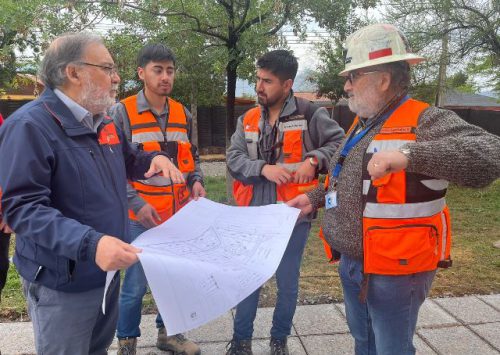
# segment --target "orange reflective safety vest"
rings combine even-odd
[[[290,116],[284,121],[279,120],[277,139],[280,152],[277,159],[276,164],[282,166],[292,172],[295,172],[306,158],[305,154],[312,149],[310,146],[311,139],[308,132],[308,125],[307,108],[296,98],[297,108],[296,114]],[[258,160],[258,146],[262,125],[260,105],[247,111],[243,119],[243,124],[248,153],[251,160]],[[310,182],[301,184],[289,183],[276,186],[277,203],[282,203],[288,201],[297,196],[313,189],[319,184],[317,178]],[[239,181],[234,179],[233,186],[233,194],[236,204],[240,206],[249,206],[253,196],[253,184],[246,185]]]
[[[177,167],[184,175],[185,180],[189,173],[195,171],[195,166],[192,149],[188,136],[188,124],[183,105],[168,97],[168,114],[165,133],[151,111],[147,111],[139,113],[137,109],[137,96],[133,95],[121,101],[124,105],[127,111],[131,132],[131,141],[138,144],[140,149],[147,151],[161,151],[167,153]],[[144,200],[155,208],[160,217],[162,222],[169,218],[189,201],[190,193],[186,184],[173,184],[171,180],[161,175],[157,175],[150,178],[133,182],[129,182]],[[137,220],[134,212],[129,210],[129,219]]]
[[[416,130],[420,114],[429,105],[410,98],[396,109],[383,125],[367,148],[363,164],[363,200],[364,204],[363,223],[364,273],[369,274],[402,275],[433,270],[439,267],[451,267],[450,251],[451,239],[450,217],[445,198],[448,182],[424,175],[402,171],[390,174],[372,182],[367,170],[367,164],[374,153],[386,150],[396,150],[406,144],[416,141]],[[352,127],[358,122],[356,117]]]

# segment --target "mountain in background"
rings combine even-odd
[[[496,99],[498,102],[500,99],[498,96],[498,94],[492,91],[484,91],[477,93],[484,96],[486,96]]]

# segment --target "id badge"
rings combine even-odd
[[[325,209],[329,209],[332,208],[337,207],[337,191],[335,190],[328,193],[325,198]]]

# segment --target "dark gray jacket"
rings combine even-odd
[[[257,160],[251,160],[249,156],[243,128],[243,120],[244,114],[238,118],[236,130],[231,138],[231,143],[226,155],[228,169],[233,177],[247,185],[252,183],[253,187],[253,197],[251,203],[252,206],[259,206],[269,204],[276,203],[276,184],[268,180],[261,175],[261,171],[266,162],[259,149]],[[317,108],[308,124],[308,128],[313,148],[306,153],[306,157],[316,157],[319,163],[318,169],[323,170],[327,167],[331,157],[344,137],[344,131],[334,120],[330,118],[327,109],[321,108]],[[291,93],[284,105],[279,119],[280,121],[292,115],[297,109],[294,96]],[[266,110],[261,105],[261,121],[267,120],[268,115]],[[264,129],[258,140],[266,139]]]

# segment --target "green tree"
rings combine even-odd
[[[475,93],[476,91],[474,84],[470,82],[469,75],[464,71],[459,71],[447,78],[447,88],[450,88],[460,92],[469,93]]]
[[[78,3],[70,1],[56,0],[0,0],[0,87],[5,88],[16,84],[12,81],[17,71],[22,70],[32,72],[34,67],[33,60],[26,61],[22,56],[34,57],[34,64],[38,61],[41,52],[54,37],[65,32],[74,31],[81,31],[90,28],[103,19],[103,15],[98,13],[96,4],[88,3]]]
[[[493,55],[475,55],[469,62],[467,66],[467,73],[479,77],[480,86],[483,87],[491,88],[493,92],[495,92],[497,96],[497,101],[500,101],[500,70],[498,62],[499,59]]]
[[[362,10],[367,10],[376,6],[379,0],[363,0],[365,1],[347,0],[338,1],[330,0],[322,0],[320,1],[312,1],[309,7],[311,14],[322,28],[326,29],[330,35],[328,40],[318,45],[318,54],[321,63],[316,70],[310,77],[309,80],[318,86],[318,95],[324,95],[337,102],[344,95],[344,79],[337,74],[344,69],[344,62],[345,54],[344,43],[348,36],[357,29],[367,24],[367,20],[361,17],[358,13]]]
[[[163,43],[172,48],[176,58],[177,72],[173,91],[171,96],[188,106],[193,116],[193,143],[197,146],[197,105],[219,104],[224,90],[224,75],[214,67],[216,53],[210,53],[210,49],[203,48],[203,39],[192,34],[187,39],[188,32],[180,33],[175,36],[168,32],[164,33],[160,32],[155,33],[147,32],[148,36],[140,33],[145,31],[141,28],[131,28],[127,27],[120,30],[113,31],[107,35],[107,46],[114,57],[120,71],[120,97],[124,98],[135,93],[143,87],[137,76],[137,52],[147,43]]]
[[[298,0],[261,0],[257,1],[245,0],[238,1],[230,0],[206,0],[202,1],[192,0],[177,0],[161,1],[137,1],[133,3],[123,2],[119,6],[108,3],[103,4],[107,14],[125,23],[140,27],[144,30],[150,31],[161,26],[165,33],[175,36],[187,32],[200,35],[205,49],[212,48],[224,48],[223,56],[215,56],[219,61],[214,65],[224,69],[226,76],[227,113],[226,130],[226,141],[229,142],[229,138],[235,129],[234,109],[236,82],[238,76],[242,77],[249,76],[248,71],[257,56],[261,54],[269,47],[280,43],[278,32],[287,22],[295,29],[301,29],[300,14],[306,13],[303,3]]]
[[[316,84],[318,88],[317,93],[320,96],[326,96],[333,101],[337,101],[342,97],[344,92],[343,88],[344,84],[344,79],[337,74],[344,69],[344,51],[341,45],[330,40],[319,46],[318,56],[321,58],[321,63],[315,71],[311,75],[308,80]]]
[[[500,78],[498,74],[500,67],[500,3],[496,0],[442,0],[414,2],[410,3],[402,0],[392,0],[385,4],[385,21],[397,24],[408,36],[415,49],[428,58],[430,63],[443,69],[443,65],[461,68],[469,67],[469,74],[489,74],[488,84],[498,89]],[[440,82],[435,83],[435,77],[428,81],[428,85],[436,85],[435,91],[447,84],[445,71],[441,70],[441,74],[435,73]],[[421,81],[418,85],[424,85]]]

